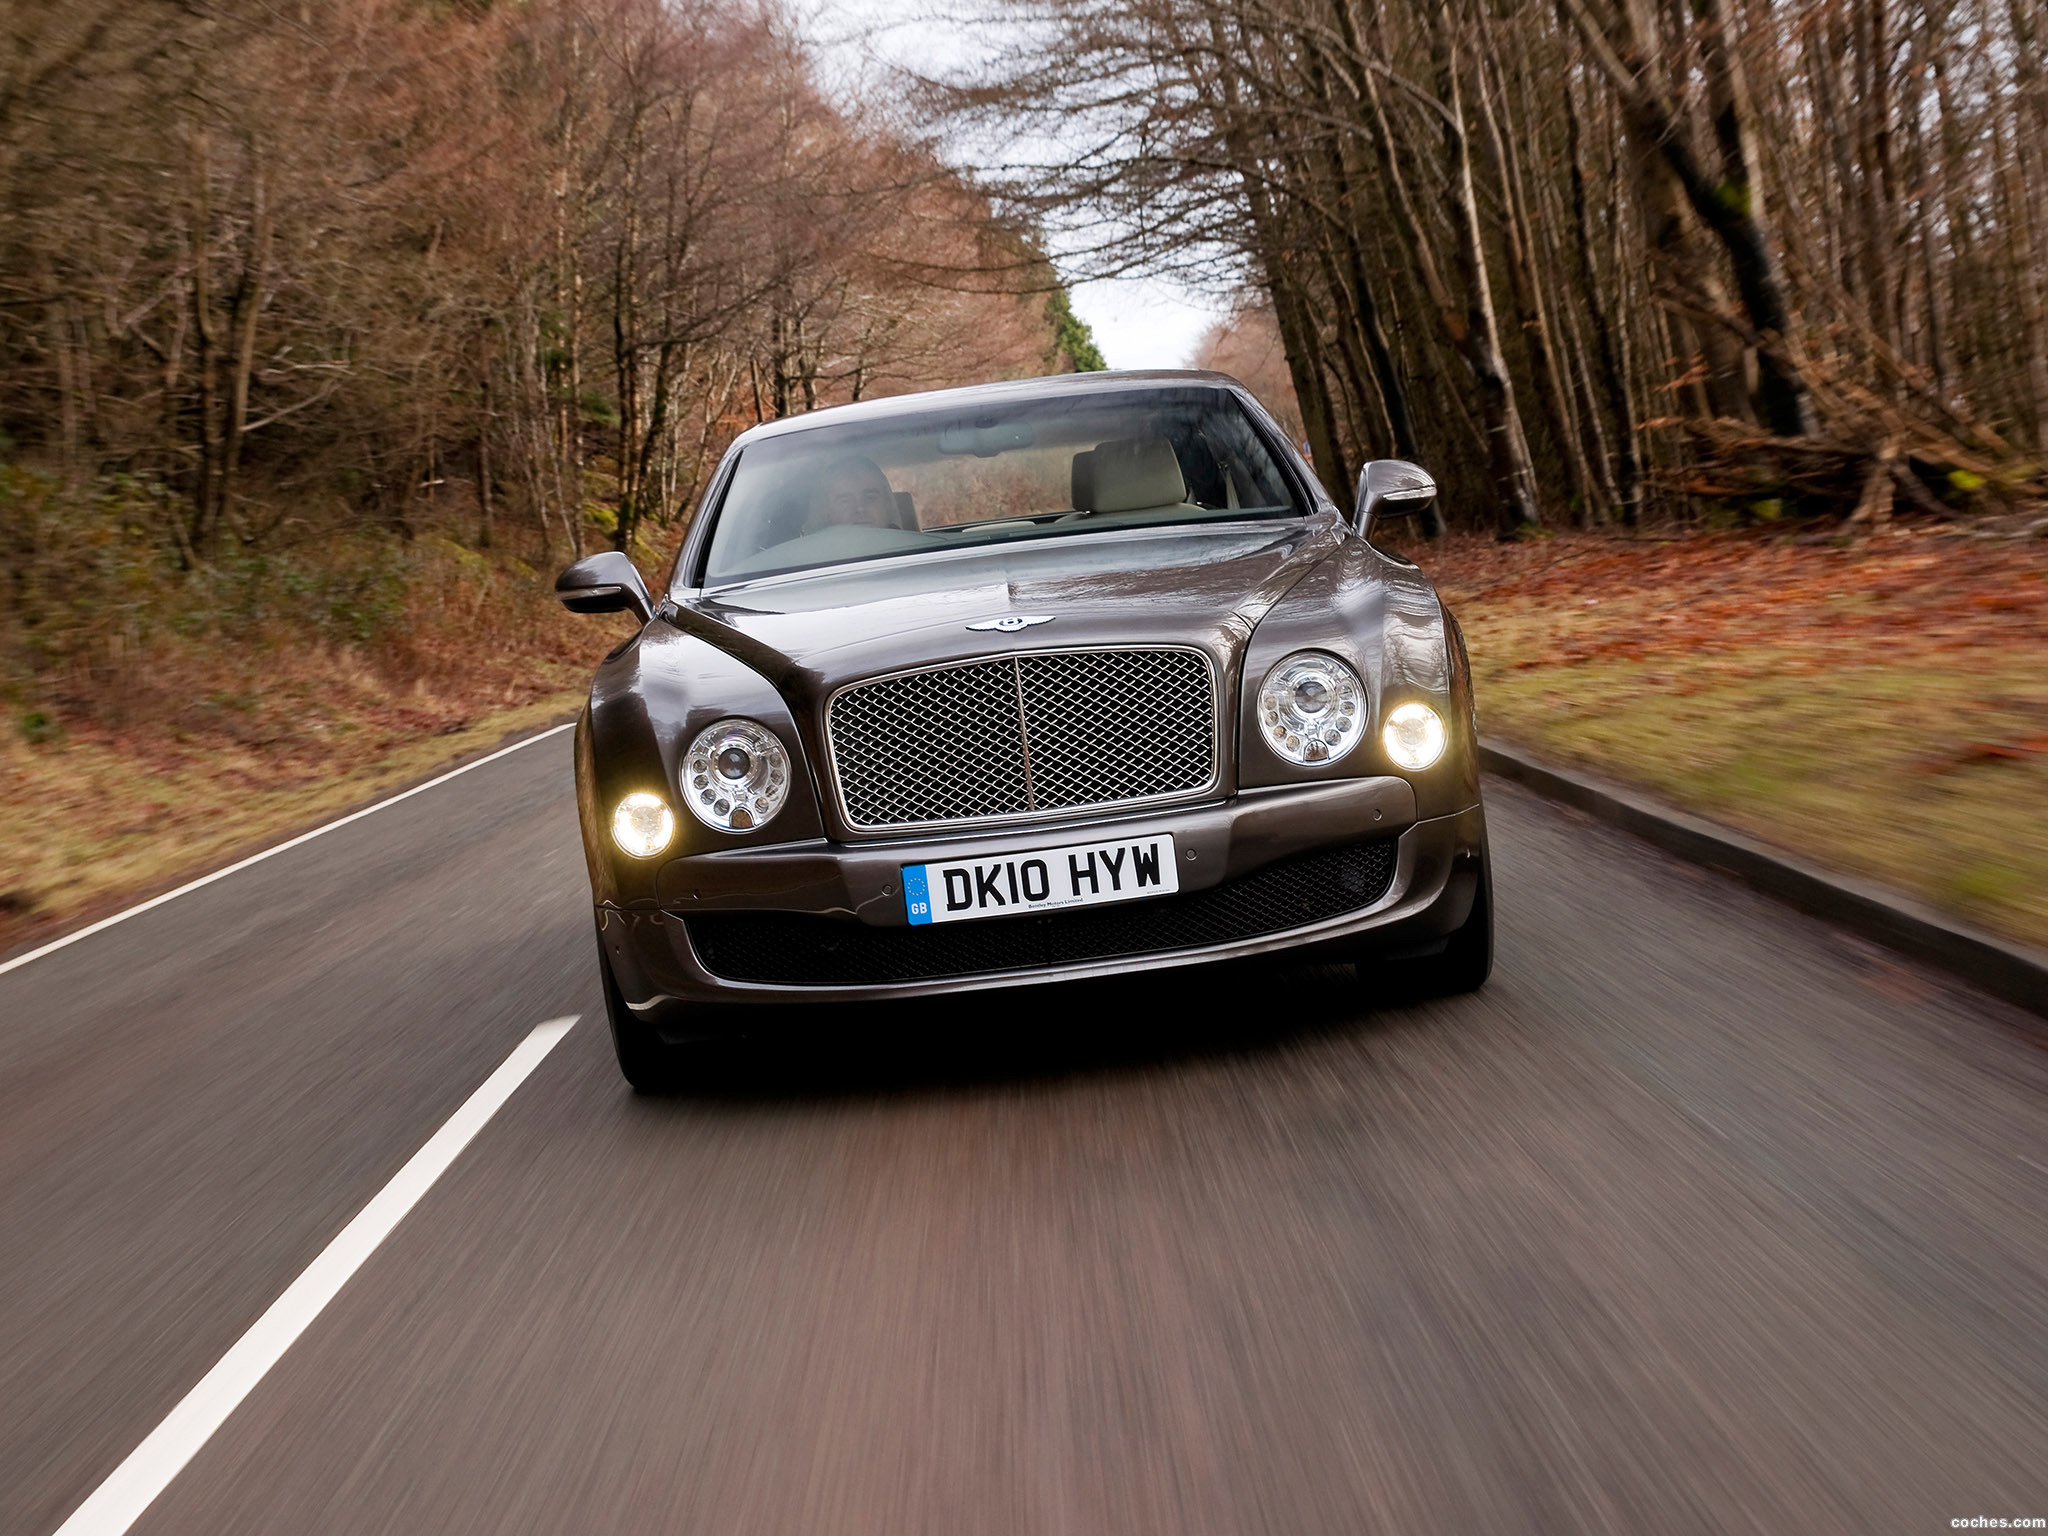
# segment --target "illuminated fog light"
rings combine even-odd
[[[762,827],[780,811],[787,798],[790,779],[789,756],[778,737],[755,721],[727,718],[698,733],[685,755],[693,793],[684,802],[699,821],[720,831],[746,832]]]
[[[667,847],[674,836],[675,820],[672,810],[660,796],[647,792],[635,792],[625,797],[616,807],[612,820],[612,830],[615,841],[622,850],[636,858],[652,857]]]
[[[1389,712],[1382,733],[1383,743],[1389,756],[1397,766],[1412,771],[1426,769],[1438,761],[1447,746],[1447,732],[1443,721],[1436,711],[1419,702],[1408,702]]]
[[[1364,696],[1363,686],[1354,671],[1330,655],[1301,651],[1284,659],[1269,671],[1260,686],[1258,708],[1274,751],[1289,761],[1320,766],[1343,757],[1359,739],[1350,729]]]

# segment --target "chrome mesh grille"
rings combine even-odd
[[[841,692],[830,705],[829,722],[835,766],[848,818],[854,825],[877,826],[1023,814],[1032,808],[1026,784],[1014,662],[1008,660],[917,673]]]
[[[852,826],[876,828],[988,819],[1192,793],[1210,785],[1215,775],[1216,704],[1210,669],[1203,656],[1187,650],[1155,648],[1033,654],[927,670],[845,689],[828,706],[828,731],[843,807]]]

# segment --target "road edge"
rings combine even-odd
[[[575,722],[578,713],[572,710],[530,726],[509,728],[493,742],[480,743],[420,773],[384,786],[381,791],[342,803],[326,815],[287,826],[235,846],[217,856],[179,868],[173,875],[109,895],[17,938],[0,950],[0,975],[119,922],[302,843],[327,830],[351,822],[538,739],[558,732]]]
[[[1900,953],[1941,968],[2006,1001],[2048,1019],[2048,953],[1968,926],[1888,889],[1832,872],[1764,845],[1730,829],[1663,804],[1638,791],[1594,776],[1548,764],[1518,748],[1486,740],[1479,745],[1483,769],[1640,837],[1689,862],[1725,872],[1765,894]]]

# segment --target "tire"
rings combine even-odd
[[[1472,909],[1465,922],[1452,934],[1442,953],[1412,962],[1409,979],[1419,995],[1448,996],[1473,992],[1484,986],[1492,971],[1494,944],[1493,898],[1489,862],[1483,862]]]
[[[598,946],[598,963],[609,1027],[620,1071],[635,1092],[646,1096],[676,1093],[686,1083],[688,1048],[669,1044],[647,1023],[627,1008],[601,941]]]

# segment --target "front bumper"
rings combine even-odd
[[[1403,778],[1383,777],[1241,792],[1226,802],[1085,822],[1062,822],[1021,830],[857,844],[817,840],[674,859],[660,872],[654,904],[597,907],[599,937],[626,1005],[665,1033],[719,1032],[708,1006],[879,1000],[1102,976],[1310,947],[1331,958],[1428,952],[1468,916],[1486,851],[1483,809],[1477,804],[1453,815],[1418,822],[1413,791]],[[908,931],[900,870],[928,861],[1006,856],[1088,837],[1128,838],[1170,831],[1181,853],[1181,894],[1210,891],[1288,858],[1383,838],[1393,842],[1395,868],[1385,889],[1348,911],[1300,926],[1224,942],[1046,965],[874,984],[775,985],[714,975],[689,935],[690,918],[713,913],[796,913],[853,925]]]

